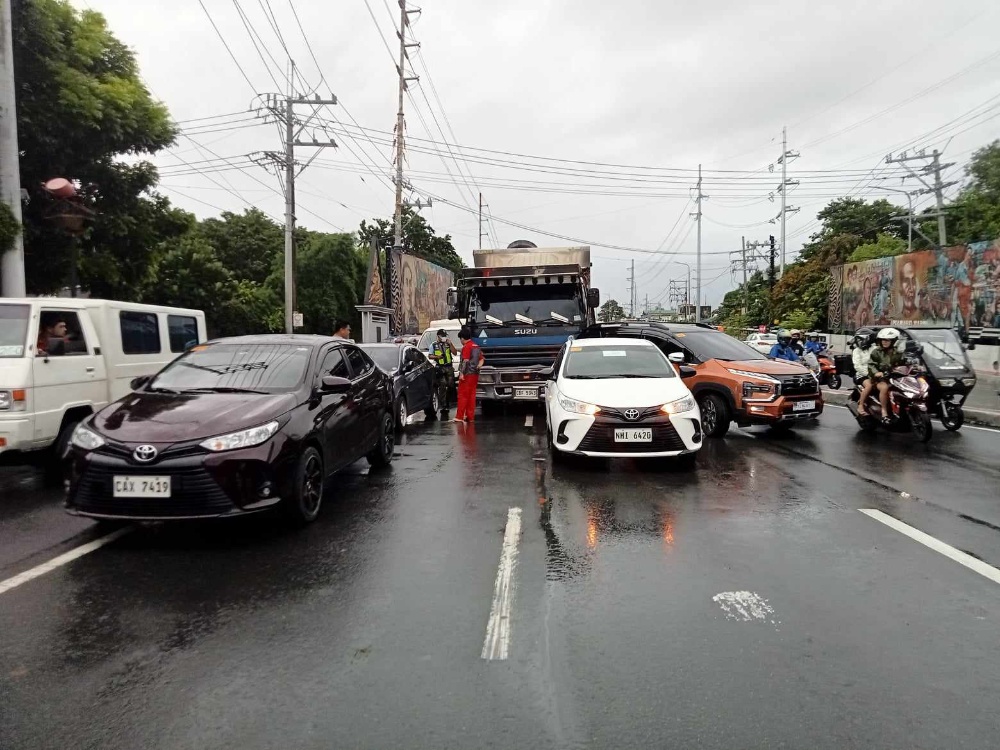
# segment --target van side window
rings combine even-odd
[[[161,344],[157,314],[133,311],[120,311],[119,315],[123,352],[127,355],[158,354],[161,352]]]
[[[171,353],[178,353],[183,352],[198,343],[198,334],[197,319],[190,316],[168,315],[167,319]]]
[[[88,354],[88,347],[77,312],[67,311],[42,310],[40,314],[39,333],[36,345],[36,356],[56,357]]]

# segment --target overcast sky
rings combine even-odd
[[[835,195],[884,196],[905,206],[907,197],[884,190],[923,187],[894,177],[902,169],[884,164],[885,153],[915,147],[944,148],[950,179],[958,179],[972,150],[1000,136],[1000,5],[993,0],[960,0],[945,5],[927,0],[820,0],[779,2],[604,0],[427,0],[412,29],[421,46],[406,107],[409,137],[453,141],[462,146],[546,158],[625,165],[605,168],[465,150],[463,154],[508,165],[465,164],[461,172],[451,157],[412,152],[407,167],[414,189],[443,198],[421,212],[440,234],[449,233],[463,259],[479,244],[477,210],[479,188],[494,218],[488,233],[500,246],[525,237],[541,246],[571,243],[505,224],[500,219],[590,242],[601,292],[627,304],[629,263],[634,258],[639,301],[665,302],[668,283],[687,274],[674,260],[696,266],[691,196],[698,164],[704,164],[703,303],[715,305],[734,284],[727,255],[742,242],[778,234],[779,196],[767,197],[777,187],[782,126],[788,126],[789,149],[802,152],[788,167],[800,184],[789,189],[788,241],[789,258],[816,228],[815,213]],[[184,122],[248,110],[262,94],[283,88],[287,57],[265,13],[268,7],[305,81],[342,101],[321,116],[389,133],[396,119],[396,71],[381,34],[396,50],[397,1],[393,0],[292,0],[320,68],[315,64],[287,0],[240,0],[239,5],[275,60],[263,63],[232,1],[204,0],[205,6],[250,82],[245,79],[197,0],[73,0],[106,16],[115,35],[135,51],[148,86],[192,136],[155,160],[164,173],[161,189],[177,204],[203,217],[253,204],[280,220],[284,209],[275,178],[259,167],[195,175],[208,160],[282,148],[275,125],[244,123],[240,117]],[[298,220],[310,229],[354,231],[362,218],[392,214],[393,193],[366,169],[389,170],[390,146],[338,137],[339,149],[327,149],[298,181]],[[609,245],[658,253],[611,249]]]

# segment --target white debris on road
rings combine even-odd
[[[754,620],[776,624],[773,618],[774,610],[763,597],[756,593],[748,591],[733,591],[729,592],[722,592],[713,596],[713,601],[717,602],[728,619],[748,622]]]

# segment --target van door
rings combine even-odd
[[[107,404],[107,373],[103,356],[96,353],[100,347],[95,329],[86,310],[74,311],[45,306],[40,308],[38,333],[32,366],[33,382],[31,403],[34,411],[34,447],[44,447],[54,442],[58,435],[64,415],[71,409],[85,407],[94,412]]]

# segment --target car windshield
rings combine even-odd
[[[291,391],[302,382],[313,348],[286,344],[228,344],[222,343],[198,346],[178,358],[160,372],[147,386],[147,390],[177,392],[210,390],[224,392],[229,391],[236,392],[245,391],[269,393]]]
[[[923,357],[935,361],[955,360],[959,363],[965,365],[966,361],[966,355],[959,338],[953,330],[947,329],[907,329],[908,333],[918,342],[923,345]]]
[[[26,349],[26,342],[30,309],[28,305],[0,304],[0,358],[24,357]]]
[[[478,324],[496,323],[532,325],[548,323],[558,325],[568,323],[579,323],[584,319],[575,285],[567,284],[557,285],[547,285],[541,289],[535,286],[519,286],[479,288],[476,293],[476,299],[469,317]],[[525,320],[517,320],[518,314]]]
[[[390,372],[395,371],[399,365],[399,354],[400,348],[396,346],[363,346],[361,347],[375,362],[381,369]]]
[[[563,370],[563,376],[574,379],[654,378],[667,378],[676,377],[673,368],[660,351],[654,347],[647,346],[621,345],[610,344],[599,346],[571,346]]]
[[[756,334],[756,340],[761,342],[772,343],[776,343],[777,339],[777,336],[773,334]]]
[[[687,348],[697,357],[701,360],[717,359],[727,361],[762,360],[767,357],[745,343],[719,331],[703,330],[690,332],[680,332],[675,334],[680,344]]]

